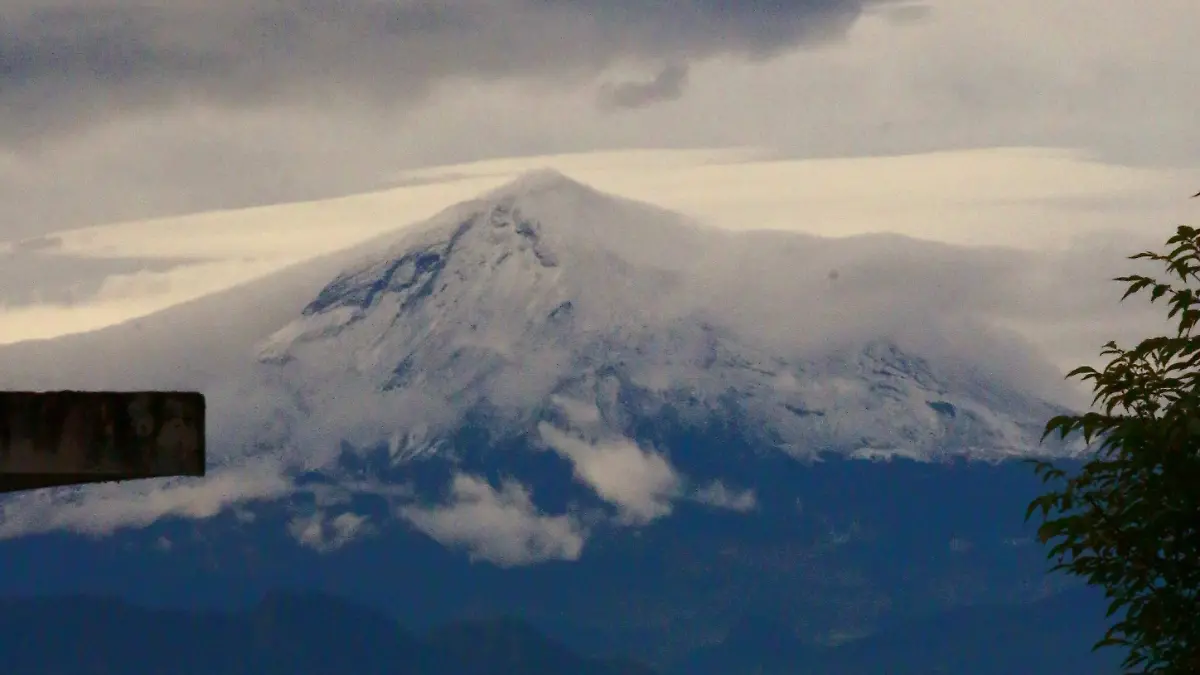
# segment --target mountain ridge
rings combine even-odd
[[[1098,594],[1076,590],[1019,608],[981,607],[944,613],[834,647],[808,646],[763,627],[699,650],[666,669],[656,670],[625,658],[588,655],[549,637],[527,622],[511,616],[457,620],[418,634],[386,614],[327,594],[276,589],[242,610],[149,609],[111,598],[86,596],[0,598],[0,650],[6,655],[7,671],[20,675],[65,671],[81,675],[117,672],[133,675],[166,672],[203,675],[211,672],[304,675],[506,675],[517,671],[548,675],[688,675],[803,672],[809,675],[848,675],[867,672],[911,673],[968,672],[985,675],[1015,672],[1062,675],[1117,671],[1113,654],[1086,654],[1086,638],[1061,629],[1085,615],[1077,607],[1101,608]],[[1100,621],[1087,621],[1088,630],[1100,632]]]

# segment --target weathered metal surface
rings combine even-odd
[[[202,394],[194,392],[58,392],[0,392],[0,492],[62,485],[171,476],[203,476],[205,468],[205,402]]]

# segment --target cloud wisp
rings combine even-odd
[[[602,84],[598,93],[598,103],[601,109],[606,110],[635,109],[678,99],[683,95],[688,79],[688,68],[686,64],[669,64],[661,69],[653,78],[643,81],[627,81]]]
[[[721,480],[716,480],[697,489],[691,496],[695,501],[713,508],[730,510],[741,513],[745,513],[755,510],[758,506],[757,496],[754,489],[738,490],[727,487]]]
[[[444,545],[465,549],[473,560],[487,561],[502,567],[520,566],[547,560],[576,560],[582,553],[587,535],[586,528],[577,518],[569,514],[553,516],[542,514],[534,504],[529,490],[515,481],[505,481],[498,490],[482,478],[458,473],[451,482],[449,499],[445,503],[431,506],[408,505],[400,508],[399,515],[417,529]]]
[[[600,441],[589,441],[561,430],[547,423],[541,423],[537,429],[542,442],[572,464],[575,478],[590,488],[602,499],[618,509],[619,522],[630,525],[641,525],[671,514],[672,502],[682,491],[683,480],[665,456],[642,448],[630,440],[619,438]]]
[[[284,474],[280,466],[270,460],[250,462],[218,472],[198,482],[176,480],[162,481],[145,481],[127,484],[102,484],[56,490],[40,490],[8,496],[0,502],[0,540],[31,534],[64,530],[92,536],[106,536],[120,529],[145,527],[161,519],[172,517],[199,520],[210,518],[228,509],[258,501],[270,501],[285,497],[294,492],[295,486]]]
[[[462,473],[454,475],[446,501],[431,505],[406,504],[398,509],[399,516],[418,530],[444,545],[465,549],[473,560],[484,561],[503,567],[527,565],[550,560],[578,560],[595,525],[606,520],[619,527],[640,527],[671,514],[674,501],[685,497],[712,508],[748,513],[758,507],[754,490],[732,490],[719,481],[709,483],[685,495],[685,480],[662,455],[644,450],[625,438],[594,443],[544,423],[537,428],[543,443],[572,463],[575,478],[618,511],[614,520],[596,513],[548,515],[539,510],[529,489],[512,479],[503,480],[498,490],[484,478]],[[317,537],[323,531],[307,521],[305,532]]]
[[[323,553],[336,550],[361,537],[371,534],[374,530],[368,517],[347,511],[331,517],[327,512],[319,510],[310,514],[293,518],[288,525],[289,534],[302,545]]]

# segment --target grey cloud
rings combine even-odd
[[[900,5],[895,7],[885,8],[881,13],[884,19],[895,25],[906,25],[927,19],[932,14],[932,9],[924,5],[911,4],[909,5]]]
[[[50,252],[59,249],[62,245],[62,241],[60,237],[48,236],[39,236],[18,241],[11,245],[11,253],[39,253]]]
[[[244,107],[283,102],[355,107],[367,103],[387,108],[420,101],[442,78],[462,76],[480,78],[531,77],[577,83],[586,82],[614,63],[653,59],[692,60],[727,53],[762,59],[796,47],[840,39],[867,8],[891,0],[749,0],[739,3],[693,0],[666,4],[615,0],[186,0],[151,4],[125,0],[0,0],[0,120],[0,139],[10,144],[40,139],[50,132],[73,129],[132,112],[189,104]]]
[[[59,242],[54,238],[39,238],[17,243],[9,253],[0,253],[0,307],[11,308],[18,306],[45,303],[64,305],[73,305],[94,299],[101,290],[105,282],[117,275],[164,272],[201,261],[194,259],[162,258],[93,258],[53,253]]]
[[[430,506],[407,505],[397,513],[414,527],[444,545],[467,549],[472,560],[486,561],[501,567],[521,566],[549,560],[577,560],[581,555],[588,533],[580,521],[570,514],[550,516],[539,512],[528,489],[514,481],[505,481],[498,491],[484,479],[460,473],[453,479],[449,503]]]
[[[716,480],[696,490],[692,497],[695,501],[714,508],[731,510],[742,513],[753,511],[758,505],[756,493],[753,489],[737,490],[729,488],[722,481]]]
[[[661,102],[675,100],[681,97],[686,86],[689,71],[686,64],[670,64],[662,68],[656,76],[647,81],[629,81],[602,85],[599,91],[598,102],[602,109],[635,109]]]
[[[276,500],[294,492],[294,485],[282,475],[279,466],[267,461],[259,461],[217,471],[197,482],[175,480],[146,482],[139,484],[108,483],[55,490],[42,490],[16,494],[0,502],[0,541],[30,534],[63,530],[98,536],[110,534],[120,529],[145,527],[163,518],[198,520],[209,518],[231,507],[249,502]]]
[[[373,530],[367,517],[350,512],[343,513],[331,518],[324,511],[317,511],[307,516],[294,518],[288,525],[288,531],[300,544],[323,553],[338,549],[360,537],[370,534]]]
[[[4,128],[9,119],[3,111],[6,92],[0,89],[0,212],[0,240],[12,240],[94,224],[182,214],[216,208],[235,208],[289,201],[334,197],[378,187],[381,174],[396,167],[388,160],[404,151],[387,146],[392,126],[357,115],[309,115],[296,111],[255,114],[253,110],[214,112],[208,109],[165,111],[151,119],[125,118],[84,138],[53,137],[57,142],[37,143],[38,138],[24,137],[24,144],[6,165],[3,144],[13,139]],[[77,118],[61,118],[60,123],[77,122]]]
[[[591,488],[599,497],[619,509],[618,522],[625,525],[644,525],[671,514],[673,507],[672,502],[679,494],[682,487],[682,478],[664,455],[642,448],[630,439],[619,438],[602,441],[592,441],[563,431],[546,423],[540,423],[537,429],[543,443],[573,464],[575,479]]]

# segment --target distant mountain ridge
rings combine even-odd
[[[144,609],[113,600],[82,597],[0,600],[0,651],[5,657],[5,672],[23,675],[39,675],[48,673],[147,675],[169,672],[181,675],[454,675],[498,675],[521,672],[549,675],[651,675],[649,668],[580,656],[515,620],[461,622],[447,626],[422,639],[383,614],[315,593],[273,592],[249,610],[240,613]]]
[[[696,652],[669,670],[670,675],[863,675],[879,673],[890,675],[928,675],[936,672],[951,675],[1115,675],[1120,672],[1121,650],[1112,648],[1092,653],[1089,646],[1106,631],[1102,593],[1090,588],[1069,590],[1054,598],[1018,606],[979,606],[948,611],[888,627],[878,633],[832,647],[816,648],[804,644],[769,622],[744,625],[722,643]]]
[[[587,657],[546,636],[524,621],[511,618],[460,620],[418,636],[381,613],[322,594],[275,591],[242,612],[148,610],[110,599],[79,597],[0,599],[0,652],[5,656],[5,672],[15,675],[77,674],[157,675],[166,672],[182,675],[531,675],[655,675],[657,671],[624,659]],[[1102,675],[1116,672],[1111,653],[1080,658],[1080,639],[1065,625],[1081,616],[1070,604],[1041,602],[1019,611],[985,607],[939,615],[916,625],[833,648],[807,648],[774,640],[746,642],[747,636],[701,651],[668,671],[671,675],[785,675],[855,675],[884,672],[897,675],[940,672],[980,675]],[[1089,606],[1099,604],[1090,594],[1070,592],[1071,602]]]

